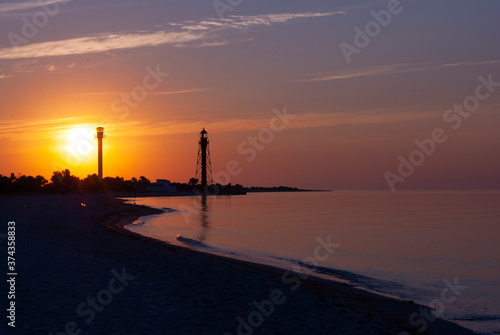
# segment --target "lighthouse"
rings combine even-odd
[[[97,134],[96,136],[98,140],[98,176],[102,181],[103,177],[103,138],[105,138],[104,132],[104,128],[102,127],[98,127],[97,129],[96,127]]]
[[[210,153],[208,135],[207,131],[203,128],[203,129],[200,133],[198,155],[196,173],[196,178],[201,181],[202,190],[204,190],[207,185],[213,184],[212,170]]]

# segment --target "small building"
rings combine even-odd
[[[173,193],[177,192],[177,188],[175,186],[171,186],[170,181],[165,179],[156,179],[158,180],[154,183],[150,183],[147,187],[147,191],[156,192],[164,192]]]

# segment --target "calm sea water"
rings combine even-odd
[[[432,192],[418,191],[412,192],[344,191],[337,192],[275,193],[249,194],[244,196],[192,197],[165,197],[134,199],[136,203],[159,208],[168,208],[174,211],[156,216],[140,219],[126,228],[141,234],[206,251],[287,267],[313,256],[320,237],[340,244],[333,254],[320,262],[314,270],[324,275],[343,279],[364,288],[412,300],[442,310],[445,317],[472,329],[488,333],[500,333],[500,192]],[[453,290],[447,290],[443,301],[441,293],[447,288],[445,281],[461,285]]]

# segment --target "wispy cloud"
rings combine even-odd
[[[374,76],[398,74],[404,73],[436,70],[449,67],[468,66],[488,65],[500,63],[500,60],[491,60],[489,61],[467,62],[444,64],[434,64],[430,63],[416,64],[400,64],[376,66],[372,66],[348,72],[343,72],[336,74],[325,74],[313,75],[311,78],[299,80],[302,81],[330,81],[348,79],[353,78]]]
[[[149,96],[153,96],[174,95],[181,94],[196,93],[208,91],[208,88],[194,88],[190,89],[186,89],[173,91],[159,91],[157,92],[153,91],[148,93]],[[74,96],[80,96],[92,98],[113,98],[118,97],[123,94],[123,92],[115,91],[104,91],[102,92],[90,92],[74,94]]]
[[[43,1],[37,0],[28,0],[30,1],[18,2],[13,2],[0,4],[0,14],[10,12],[29,9],[35,8],[39,8],[40,6],[44,5],[48,6],[57,3],[61,3],[61,0],[47,0]],[[73,0],[67,0],[64,2],[75,1]]]
[[[464,62],[445,64],[440,66],[447,67],[468,66],[487,65],[496,64],[500,63],[500,60],[491,60],[487,61],[469,62]]]
[[[46,71],[54,73],[59,72],[67,71],[72,68],[76,67],[76,63],[60,62],[56,65],[51,62],[41,62],[37,59],[31,59],[29,60],[22,60],[12,61],[8,64],[6,61],[5,68],[0,69],[0,79],[10,78],[15,76],[28,74],[33,73],[39,71]]]
[[[309,13],[280,14],[249,16],[233,16],[221,19],[205,19],[197,21],[188,21],[170,24],[177,31],[166,31],[146,32],[142,31],[130,32],[106,33],[70,39],[37,43],[16,47],[11,47],[0,49],[0,59],[23,59],[72,55],[104,52],[108,52],[113,50],[170,45],[177,47],[190,45],[194,47],[207,46],[221,46],[231,43],[226,39],[220,40],[219,32],[224,29],[232,29],[243,30],[253,26],[264,25],[269,26],[275,23],[285,23],[292,20],[330,16],[343,13],[344,12]]]
[[[130,121],[119,124],[113,131],[114,136],[122,136],[126,137],[135,136],[159,136],[167,134],[197,133],[202,127],[209,128],[213,133],[222,132],[255,131],[269,127],[269,114],[267,117],[257,118],[245,118],[229,119],[210,121],[197,121],[187,120],[174,122],[157,120],[151,121]],[[439,112],[422,112],[416,113],[409,111],[369,110],[368,111],[350,112],[320,113],[311,112],[297,115],[293,122],[287,128],[292,129],[314,128],[325,127],[331,127],[350,124],[377,124],[397,122],[405,122],[423,119],[429,119],[440,115]],[[128,129],[134,129],[133,135],[129,133]]]
[[[151,92],[147,94],[152,96],[159,95],[174,95],[178,94],[195,93],[208,91],[208,88],[192,88],[194,89],[189,89],[173,91],[155,92]]]
[[[179,27],[182,29],[190,31],[204,31],[216,29],[225,29],[229,28],[238,29],[247,29],[253,26],[265,25],[269,26],[275,23],[285,23],[289,21],[300,19],[306,19],[331,16],[346,13],[342,11],[335,11],[333,12],[317,12],[295,13],[268,14],[266,15],[242,16],[229,16],[226,18],[219,19],[211,18],[198,21],[185,21],[181,23],[171,23],[170,25]]]
[[[270,112],[257,118],[253,117],[246,118],[220,119],[209,121],[187,120],[170,121],[158,120],[132,120],[113,123],[107,130],[109,136],[117,137],[148,136],[157,136],[177,134],[196,133],[203,127],[209,128],[213,133],[220,132],[255,131],[269,127],[269,118],[274,114]],[[319,113],[312,112],[297,114],[293,122],[289,124],[288,128],[293,129],[332,127],[341,125],[370,124],[377,124],[397,122],[407,122],[415,120],[428,119],[442,116],[442,111],[417,112],[381,109],[383,110],[364,110],[355,112],[349,111]],[[93,130],[97,124],[92,124],[93,117],[71,117],[40,120],[29,119],[25,120],[0,121],[0,139],[7,138],[11,141],[48,141],[55,142],[60,141],[67,130],[77,127]],[[164,92],[170,94],[173,92]]]
[[[102,34],[94,36],[77,38],[72,39],[32,44],[18,47],[0,49],[0,59],[20,59],[59,56],[104,52],[112,50],[154,46],[169,44],[175,45],[197,40],[201,39],[203,35],[198,33],[186,32],[170,32],[160,31],[152,33],[140,33]]]
[[[304,81],[328,81],[346,79],[360,77],[374,76],[401,73],[421,71],[427,69],[427,66],[417,65],[419,66],[404,64],[398,64],[394,65],[373,66],[349,72],[343,72],[338,74],[328,75],[322,75],[316,76],[312,78],[301,80]]]
[[[213,41],[209,41],[203,42],[196,47],[198,47],[202,48],[203,47],[216,47],[223,46],[231,44],[243,43],[255,40],[255,38],[246,38],[248,39],[229,41],[231,40],[226,39],[222,39]]]
[[[39,120],[30,119],[6,121],[0,121],[0,139],[4,138],[8,138],[11,140],[27,140],[31,141],[36,140],[49,139],[46,134],[73,126],[75,122],[80,122],[85,118],[81,117],[71,117],[67,118],[62,118]],[[28,136],[25,134],[31,134]]]

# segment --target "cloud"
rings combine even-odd
[[[233,44],[243,43],[253,41],[256,39],[252,37],[253,38],[249,38],[240,40],[235,40],[231,41],[227,39],[216,40],[212,41],[203,42],[195,47],[201,48],[204,47],[216,47],[228,45]]]
[[[160,95],[173,95],[178,94],[193,93],[204,92],[208,90],[208,88],[192,88],[194,89],[189,89],[174,91],[156,92],[149,92],[148,95],[153,95],[151,96]]]
[[[340,12],[312,13],[305,13],[260,15],[254,16],[233,16],[221,19],[205,19],[197,21],[188,21],[170,24],[170,26],[175,27],[178,31],[168,31],[162,30],[154,32],[147,32],[141,31],[131,32],[105,33],[89,36],[56,41],[50,41],[0,49],[0,59],[24,59],[107,52],[114,50],[169,45],[177,47],[190,45],[195,47],[206,46],[222,46],[230,43],[227,39],[219,40],[217,32],[223,29],[235,29],[240,30],[247,29],[252,26],[263,25],[268,26],[275,23],[283,23],[294,20],[329,16],[344,13]]]
[[[213,133],[223,132],[256,131],[269,127],[270,119],[275,116],[270,113],[267,117],[255,118],[246,118],[228,119],[212,121],[194,121],[190,120],[168,121],[155,120],[153,121],[129,121],[118,124],[112,130],[113,136],[122,136],[126,137],[135,136],[155,136],[190,133],[195,133],[204,127],[208,129]],[[370,124],[377,124],[397,122],[406,122],[415,120],[428,119],[441,116],[440,112],[422,112],[416,113],[409,111],[373,110],[367,110],[356,112],[342,112],[320,113],[311,112],[297,115],[287,127],[287,129],[320,128],[318,127],[332,127],[341,125]],[[131,128],[135,129],[133,133],[128,132]]]
[[[5,68],[0,69],[0,79],[10,78],[15,76],[28,74],[33,73],[39,71],[46,71],[54,73],[56,72],[67,71],[72,68],[76,67],[76,63],[72,62],[73,63],[63,62],[57,65],[52,63],[46,62],[41,62],[36,59],[30,59],[32,60],[15,61],[9,64],[6,64]]]
[[[71,127],[75,122],[83,120],[83,117],[71,117],[67,118],[61,118],[41,120],[28,119],[24,120],[0,121],[0,139],[7,138],[10,140],[30,140],[28,141],[50,139],[52,138],[50,133],[56,131]],[[25,135],[29,133],[29,137]]]
[[[32,59],[30,60],[20,60],[10,63],[6,63],[6,67],[10,73],[11,74],[25,74],[34,72],[39,69],[44,67],[41,65],[37,59]]]
[[[445,64],[441,66],[445,67],[451,67],[464,66],[468,66],[487,65],[496,64],[500,63],[500,60],[491,60],[489,61],[468,62],[464,62]]]
[[[157,136],[177,134],[198,133],[203,126],[214,133],[221,132],[256,131],[269,127],[270,120],[275,116],[270,112],[258,118],[252,117],[247,118],[221,119],[210,121],[205,120],[201,121],[185,120],[170,121],[158,120],[134,120],[112,122],[106,129],[109,136],[117,137],[148,136]],[[323,113],[310,112],[297,115],[286,129],[297,129],[327,127],[332,127],[341,125],[372,124],[379,124],[397,122],[407,122],[415,120],[428,119],[441,116],[443,111],[431,111],[415,112],[383,109],[379,110],[346,111]],[[98,125],[91,123],[96,120],[89,116],[84,117],[75,117],[38,120],[30,119],[24,120],[0,121],[0,139],[8,139],[12,141],[48,141],[55,142],[60,141],[67,130],[77,127],[92,130]],[[175,94],[175,92],[164,92],[170,94]],[[294,114],[290,109],[288,114]]]
[[[313,75],[312,78],[299,80],[300,81],[305,81],[309,82],[314,81],[330,81],[339,80],[362,77],[385,75],[397,74],[413,72],[430,71],[449,67],[468,66],[473,66],[495,64],[500,63],[500,60],[493,60],[489,61],[465,62],[446,64],[433,64],[429,63],[419,64],[400,64],[376,66],[372,66],[357,70],[348,72],[344,72],[336,74],[327,74]]]
[[[58,0],[47,0],[43,1],[37,0],[31,0],[29,1],[19,2],[15,2],[0,4],[0,14],[10,12],[29,9],[35,8],[39,8],[42,6],[47,6],[52,5],[56,3],[63,4],[74,0],[64,0],[66,1]]]
[[[170,91],[148,92],[148,96],[153,96],[172,95],[203,92],[208,91],[208,88],[194,88],[192,89],[187,89],[174,91]],[[112,92],[91,92],[75,94],[75,96],[79,96],[99,98],[112,98],[117,97],[123,94],[123,92],[114,91]]]
[[[392,74],[412,72],[423,71],[428,69],[428,65],[399,64],[393,65],[373,66],[353,71],[347,72],[331,75],[319,75],[309,79],[305,79],[300,81],[328,81],[370,76],[387,75]]]
[[[109,33],[92,36],[57,41],[37,43],[18,47],[6,48],[0,49],[0,59],[20,59],[71,55],[104,52],[112,50],[134,48],[170,44],[174,45],[202,39],[203,35],[198,33],[184,32],[171,32],[159,31],[152,33],[129,33],[113,34]]]
[[[346,13],[342,11],[336,11],[334,12],[323,12],[289,13],[246,16],[228,16],[227,18],[219,19],[212,18],[199,21],[185,21],[182,23],[174,23],[170,25],[181,27],[179,28],[190,31],[205,31],[213,29],[231,28],[236,29],[247,29],[252,26],[264,25],[269,26],[275,23],[285,23],[292,20],[314,18],[330,16]]]

